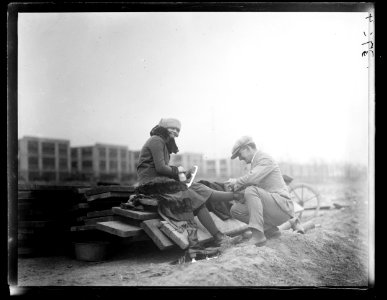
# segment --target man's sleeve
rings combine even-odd
[[[249,171],[249,173],[243,176],[236,179],[236,183],[234,187],[235,191],[245,186],[252,185],[259,185],[260,181],[263,179],[275,169],[275,164],[269,159],[265,159],[261,161],[254,168]]]

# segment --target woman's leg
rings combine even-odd
[[[205,205],[204,205],[195,211],[195,212],[199,220],[206,229],[214,236],[216,245],[222,247],[238,243],[242,240],[242,237],[240,236],[233,237],[229,237],[221,232],[219,230],[213,220],[208,210]]]
[[[234,200],[239,200],[242,196],[243,198],[243,193],[226,192],[220,191],[216,191],[214,190],[211,194],[211,195],[209,199],[211,201],[216,201],[214,202],[221,201],[228,202]]]
[[[221,238],[223,235],[216,226],[206,206],[204,204],[195,211],[194,212],[202,224],[211,234],[213,236],[217,238]]]

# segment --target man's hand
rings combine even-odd
[[[244,192],[244,191],[242,192],[234,192],[234,199],[239,202],[243,204],[245,203]]]
[[[224,184],[227,190],[232,191],[234,191],[234,188],[236,183],[236,179],[232,178],[228,179],[230,180],[227,180]]]

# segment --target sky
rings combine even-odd
[[[117,13],[20,13],[18,21],[18,137],[35,136],[68,139],[73,147],[100,143],[126,145],[131,150],[139,150],[148,138],[150,130],[163,118],[178,118],[182,124],[180,135],[176,141],[181,152],[203,153],[205,158],[229,158],[235,141],[242,135],[251,135],[259,148],[281,161],[296,162],[345,162],[367,164],[373,126],[370,122],[373,99],[369,96],[369,56],[362,56],[370,31],[366,13],[330,13],[240,12],[181,12]]]

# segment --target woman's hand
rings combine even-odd
[[[178,166],[178,169],[179,173],[185,173],[186,171],[184,167],[182,166]]]
[[[187,180],[186,173],[185,175],[186,171],[185,168],[181,166],[178,166],[179,176],[179,180],[181,181],[185,181]]]

